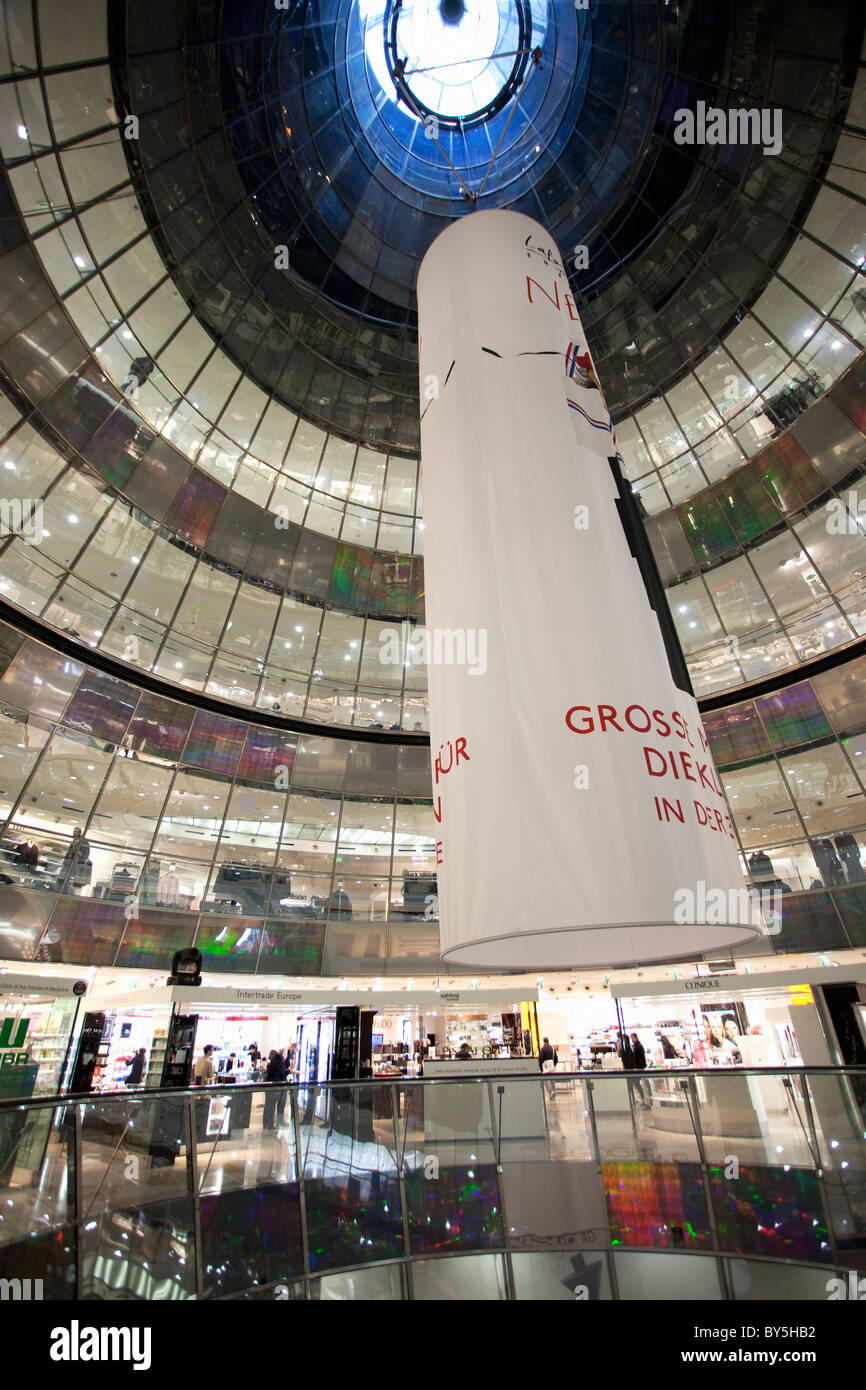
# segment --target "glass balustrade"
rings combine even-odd
[[[651,1298],[827,1300],[836,1277],[846,1280],[866,1262],[866,1068],[711,1071],[588,1072],[278,1086],[235,1085],[127,1096],[0,1103],[0,1278],[42,1280],[43,1298],[54,1300],[93,1299],[631,1300]]]

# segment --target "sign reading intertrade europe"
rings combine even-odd
[[[760,919],[752,902],[745,921],[726,919],[726,912],[682,911],[683,902],[742,903],[746,895],[724,797],[630,491],[622,481],[615,435],[557,248],[545,230],[519,213],[473,212],[448,227],[429,248],[418,279],[427,641],[439,916],[444,957],[470,967],[547,968],[669,959],[734,945],[753,936]]]

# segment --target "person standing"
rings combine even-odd
[[[630,1039],[630,1050],[632,1059],[631,1068],[639,1072],[646,1070],[647,1064],[645,1050],[636,1033],[632,1033]],[[636,1087],[639,1097],[639,1104],[646,1109],[650,1108],[642,1080],[636,1079]]]
[[[80,827],[74,827],[72,841],[67,846],[61,868],[60,888],[74,891],[75,887],[80,886],[88,880],[86,866],[90,853],[89,843],[84,837]]]
[[[542,1046],[539,1052],[539,1068],[542,1073],[553,1073],[558,1063],[558,1054],[556,1049],[552,1046],[548,1037],[543,1037]],[[553,1101],[555,1094],[555,1083],[546,1080],[545,1084],[548,1100]]]
[[[278,1054],[281,1060],[283,1073],[282,1080],[283,1084],[278,1095],[276,1111],[277,1128],[281,1127],[284,1123],[284,1116],[287,1098],[287,1091],[284,1084],[290,1080],[290,1052],[285,1048],[280,1048]]]
[[[199,1086],[211,1084],[214,1078],[214,1067],[212,1059],[213,1045],[205,1045],[202,1055],[195,1064],[193,1072],[193,1084]]]
[[[274,1129],[276,1122],[275,1118],[279,1100],[285,1105],[285,1092],[277,1089],[285,1086],[286,1077],[285,1064],[278,1051],[272,1049],[269,1054],[268,1062],[265,1074],[265,1080],[268,1087],[265,1096],[263,1123],[263,1130]]]
[[[146,1063],[146,1051],[142,1046],[134,1055],[131,1061],[131,1067],[129,1072],[124,1078],[124,1083],[127,1087],[138,1086],[142,1084]]]

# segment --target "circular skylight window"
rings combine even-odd
[[[541,44],[546,26],[546,0],[358,0],[369,67],[383,91],[419,121],[436,121],[461,128],[489,118],[507,104],[521,86],[533,48]]]

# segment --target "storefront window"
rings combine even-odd
[[[839,746],[834,743],[826,743],[820,747],[781,759],[781,765],[805,827],[811,838],[834,833],[863,822],[866,803],[862,790]]]
[[[768,761],[720,774],[732,816],[744,848],[749,848],[769,844],[802,830],[787,788],[776,763]]]

